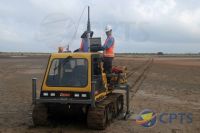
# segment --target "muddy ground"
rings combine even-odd
[[[134,115],[128,121],[120,120],[114,120],[112,124],[105,130],[101,131],[88,130],[85,121],[78,118],[75,120],[67,120],[61,123],[56,123],[47,127],[33,127],[31,117],[31,79],[35,76],[38,80],[38,89],[40,87],[45,70],[48,58],[47,56],[7,56],[0,56],[0,132],[13,133],[20,133],[29,132],[33,133],[37,132],[44,133],[77,133],[81,132],[86,133],[90,132],[93,133],[130,133],[181,133],[200,133],[200,58],[191,58],[159,57],[155,57],[151,66],[144,76],[141,83],[135,87],[138,91],[132,90],[131,93],[131,112],[137,114],[144,109],[152,109],[157,115],[157,121],[156,125],[150,128],[145,128],[134,123],[132,119]],[[121,57],[117,57],[114,62],[115,65],[126,65],[130,71],[132,70],[136,71],[129,79],[129,83],[133,85],[137,78],[141,73],[140,67],[150,58],[148,57],[129,57],[130,58]],[[177,113],[181,112],[186,113],[192,113],[192,123],[187,123],[184,118],[182,125],[180,122],[180,118],[178,117],[170,123],[168,122],[164,124],[159,122],[159,114],[164,112],[169,113]],[[167,121],[169,117],[165,116],[165,120]]]

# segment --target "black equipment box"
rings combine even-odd
[[[96,37],[94,38],[90,38],[90,51],[92,52],[96,52],[101,50],[101,38],[100,37]]]

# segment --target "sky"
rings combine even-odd
[[[102,44],[106,38],[104,30],[107,24],[111,25],[113,29],[113,35],[115,39],[115,48],[116,52],[151,53],[161,51],[167,53],[200,53],[200,0],[116,0],[109,0],[105,1],[99,0],[24,0],[0,0],[0,52],[56,52],[59,46],[69,46],[72,51],[76,49],[80,46],[80,35],[86,30],[87,18],[87,6],[90,5],[91,17],[91,27],[94,32],[94,37],[102,37]]]

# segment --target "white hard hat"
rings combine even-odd
[[[105,32],[111,31],[112,29],[113,28],[109,25],[108,24],[105,28]]]

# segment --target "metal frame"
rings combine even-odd
[[[130,99],[129,101],[130,97],[130,94],[129,96],[130,92],[130,89],[128,88],[130,88],[128,84],[117,84],[119,85],[115,86],[115,90],[125,90],[126,92],[126,107],[127,105],[126,113],[124,117],[125,121],[126,120],[131,116],[130,109]]]
[[[92,82],[92,87],[93,85],[90,97],[90,99],[84,99],[86,100],[81,99],[67,98],[37,98],[37,93],[36,95],[37,89],[37,85],[36,81],[37,83],[37,78],[33,78],[32,81],[32,104],[34,104],[34,105],[38,103],[54,103],[69,104],[78,104],[76,103],[83,104],[87,104],[92,105],[90,106],[94,108],[95,106],[95,82]]]
[[[53,103],[70,104],[86,104],[91,105],[92,108],[95,108],[96,107],[95,102],[95,83],[97,82],[93,81],[92,80],[92,85],[90,99],[82,100],[83,99],[66,98],[56,98],[52,99],[48,98],[37,98],[37,94],[36,93],[37,89],[36,85],[37,87],[37,78],[33,78],[32,81],[32,104],[34,104],[34,105],[38,103]],[[129,89],[129,85],[127,84],[120,84],[114,87],[116,88],[114,89],[119,90],[125,90],[126,92],[126,104],[127,108],[126,113],[124,117],[124,119],[128,119],[130,116],[129,98],[129,93],[130,93]]]
[[[36,105],[34,104],[36,104],[36,100],[37,96],[36,91],[37,88],[36,85],[37,87],[36,82],[37,82],[37,78],[32,78],[32,104]]]
[[[84,100],[69,98],[37,98],[36,100],[36,104],[39,103],[54,103],[69,104],[92,104],[92,100],[90,99]]]

